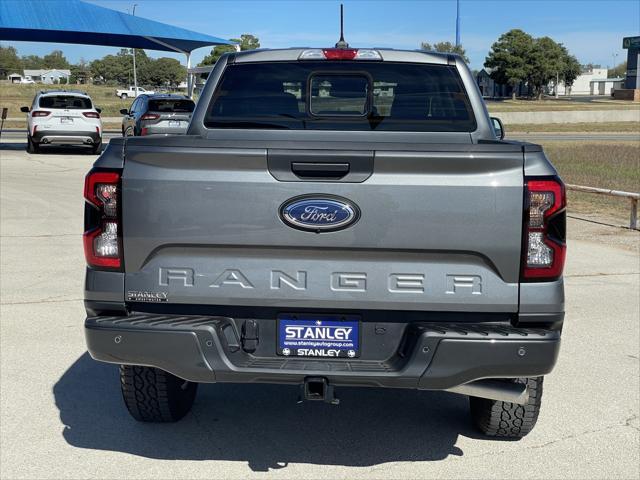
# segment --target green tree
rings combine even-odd
[[[236,51],[236,47],[233,45],[218,45],[212,49],[209,55],[207,55],[199,65],[201,66],[208,65],[214,65],[223,54]],[[240,39],[230,39],[230,41],[237,43],[242,51],[252,50],[260,47],[260,43],[258,38],[251,34],[242,34]]]
[[[575,56],[569,54],[569,52],[563,47],[565,53],[564,66],[563,70],[560,77],[564,84],[565,84],[565,88],[570,90],[573,84],[577,78],[582,72],[582,67],[581,65]]]
[[[71,71],[71,75],[68,83],[75,84],[84,84],[88,83],[91,77],[91,72],[89,64],[85,60],[81,57],[77,65],[71,65],[70,69]]]
[[[627,67],[627,61],[624,61],[613,68],[608,70],[608,77],[623,77],[626,75]]]
[[[528,58],[530,67],[528,78],[529,83],[534,89],[538,100],[541,99],[544,89],[552,80],[555,81],[561,74],[564,70],[567,51],[559,44],[549,37],[545,36],[534,40],[533,47]]]
[[[432,45],[427,42],[421,42],[421,50],[440,52],[438,53],[452,53],[460,55],[466,63],[470,62],[465,50],[462,45],[455,45],[450,42],[446,41],[444,42],[439,42]]]
[[[0,46],[0,79],[6,79],[9,74],[16,73],[22,73],[22,64],[17,54],[17,50],[13,47],[4,47]]]
[[[61,50],[54,50],[49,54],[44,56],[42,60],[43,68],[56,69],[68,69],[70,65],[66,58]]]
[[[519,84],[527,80],[532,73],[532,68],[530,64],[531,55],[534,48],[534,40],[532,36],[519,29],[513,29],[500,36],[498,40],[492,45],[491,50],[485,61],[485,67],[492,69],[491,76],[496,82],[509,85],[513,88],[512,99],[516,99],[516,89]]]
[[[123,48],[115,55],[107,55],[101,59],[95,60],[90,64],[90,72],[96,82],[109,83],[124,85],[133,85],[133,61],[132,50]],[[138,83],[140,85],[148,84],[151,72],[150,61],[144,50],[136,50],[136,64]]]
[[[155,85],[170,86],[174,87],[186,78],[187,72],[186,67],[182,66],[178,60],[166,57],[162,57],[155,60],[151,60],[149,74],[149,83]]]
[[[29,55],[27,56],[21,56],[21,62],[24,69],[40,69],[44,68],[44,62],[43,58],[36,55]]]

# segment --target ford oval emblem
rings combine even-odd
[[[320,233],[343,229],[355,223],[360,218],[360,212],[357,206],[351,202],[341,197],[325,195],[306,195],[293,198],[284,203],[280,209],[280,215],[284,222],[293,228]]]

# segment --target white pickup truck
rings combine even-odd
[[[155,93],[154,91],[148,91],[141,87],[137,87],[137,95],[136,92],[136,87],[130,86],[126,89],[120,89],[116,90],[116,96],[122,99],[126,99],[130,97],[136,97],[140,95],[145,94],[151,95]]]

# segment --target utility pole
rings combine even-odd
[[[138,94],[137,80],[136,63],[136,49],[134,48],[132,49],[133,55],[133,64],[134,86],[134,98],[137,98]],[[132,15],[135,16],[135,11],[137,4],[134,4],[132,8]]]
[[[615,69],[617,65],[616,64],[618,53],[612,53],[613,61],[612,70],[616,70]]]
[[[555,91],[555,97],[556,99],[559,98],[559,94],[558,90],[559,86],[559,71],[557,71],[556,74]]]
[[[460,47],[460,0],[456,0],[456,47]]]

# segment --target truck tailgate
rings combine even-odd
[[[130,302],[153,301],[200,305],[267,306],[287,308],[366,309],[442,311],[517,312],[523,207],[523,153],[517,145],[434,145],[412,151],[384,144],[370,146],[374,165],[369,177],[358,182],[278,181],[267,166],[272,145],[237,148],[211,142],[201,147],[136,145],[134,141],[127,146],[122,188],[125,292]],[[309,194],[341,196],[356,204],[361,214],[358,222],[340,231],[317,233],[290,228],[280,217],[280,207],[290,198]],[[317,149],[330,159],[331,149]],[[309,150],[299,150],[302,160]]]

